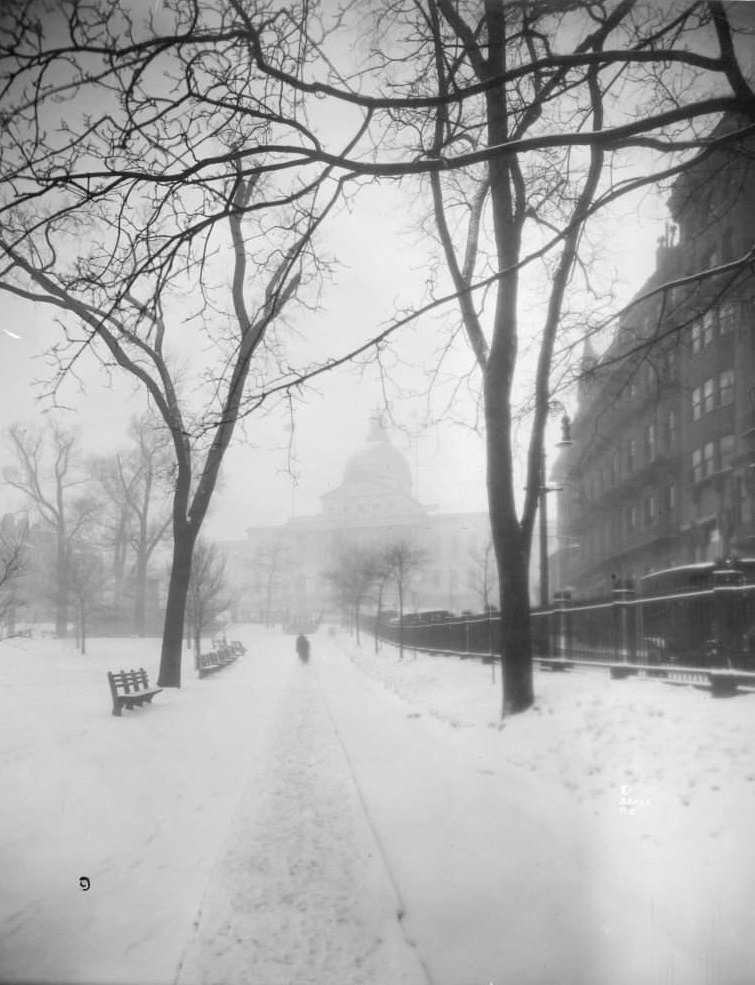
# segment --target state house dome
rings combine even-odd
[[[404,455],[392,445],[378,415],[372,418],[367,447],[351,455],[346,464],[343,475],[342,486],[363,485],[376,485],[411,494],[412,482],[411,469]]]

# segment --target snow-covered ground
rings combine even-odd
[[[112,718],[105,670],[142,665],[155,677],[158,647],[155,641],[93,641],[86,657],[51,639],[0,643],[0,980],[4,982],[245,983],[252,985],[503,985],[507,983],[603,985],[750,985],[754,979],[755,694],[717,701],[702,691],[640,680],[612,681],[598,671],[537,675],[538,708],[499,727],[500,687],[490,667],[453,658],[375,653],[368,638],[358,650],[347,636],[318,634],[308,668],[295,660],[292,638],[240,626],[231,633],[249,648],[234,666],[199,682],[187,664],[183,689],[159,694],[152,705]]]

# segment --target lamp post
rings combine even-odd
[[[550,487],[546,485],[547,478],[545,444],[543,443],[540,465],[539,512],[540,542],[540,603],[542,609],[546,609],[549,603],[550,593],[549,578],[547,493],[561,490],[562,487]],[[556,447],[561,448],[573,444],[571,433],[571,420],[563,405],[559,402],[550,402],[549,410],[560,410],[563,414],[561,421],[561,437]]]

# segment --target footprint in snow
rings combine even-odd
[[[406,718],[418,718],[422,717],[420,713],[417,712],[413,713],[409,713]]]

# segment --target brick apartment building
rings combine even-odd
[[[554,588],[571,589],[576,598],[603,597],[614,588],[636,583],[644,574],[681,564],[755,555],[755,147],[755,128],[745,121],[726,116],[712,134],[728,140],[676,180],[669,202],[672,221],[658,246],[656,270],[621,319],[610,347],[597,360],[589,343],[585,347],[570,447],[562,450],[554,472],[563,488],[559,498],[558,552],[553,560]],[[715,268],[715,276],[697,276]],[[749,256],[749,266],[735,261]]]

